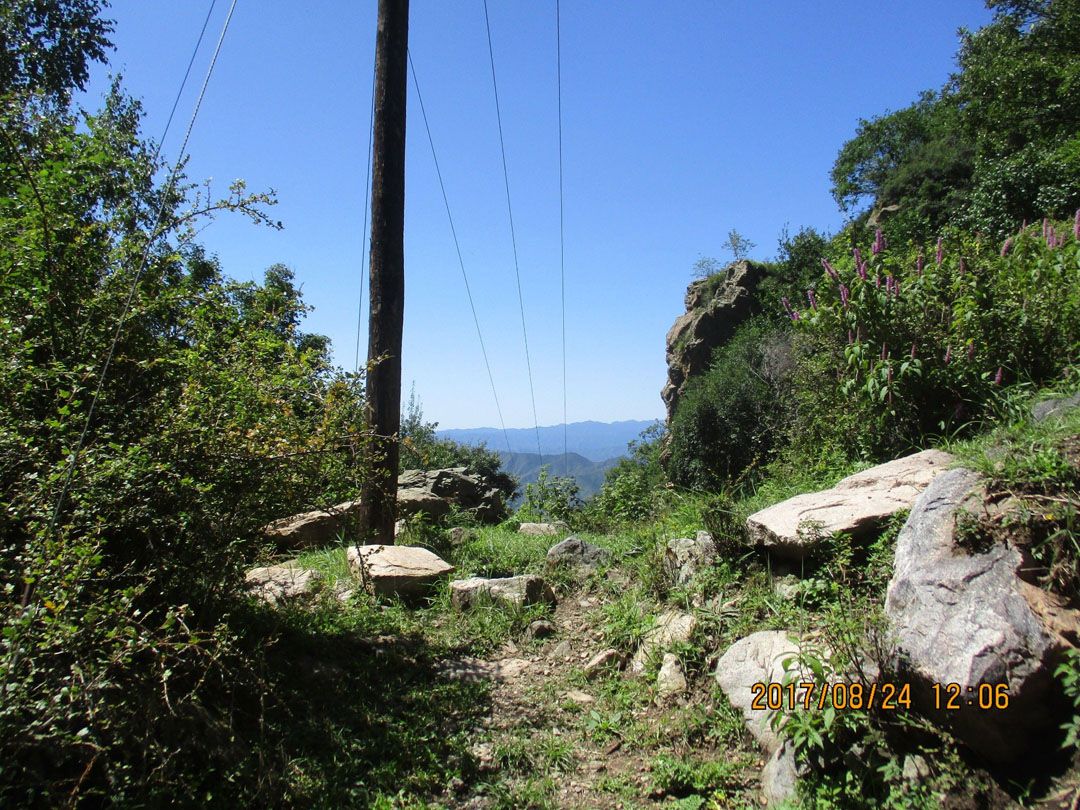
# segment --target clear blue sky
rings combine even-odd
[[[978,0],[919,0],[891,3],[742,0],[690,2],[563,0],[562,19],[568,421],[661,418],[665,333],[680,313],[693,265],[702,255],[728,259],[723,246],[732,227],[757,244],[751,257],[773,258],[782,227],[836,231],[843,222],[829,191],[828,173],[840,145],[853,134],[859,119],[906,106],[924,89],[938,89],[954,67],[958,27],[978,28],[991,16]],[[338,364],[353,367],[365,236],[363,225],[376,1],[240,0],[188,149],[190,180],[212,177],[217,190],[242,177],[253,190],[274,188],[281,202],[271,213],[286,225],[279,233],[224,216],[202,231],[201,240],[232,278],[257,279],[275,261],[289,265],[313,309],[305,329],[331,336]],[[410,44],[507,428],[533,425],[507,213],[482,1],[412,0]],[[539,423],[562,422],[555,0],[488,0]],[[427,417],[445,428],[499,425],[416,97],[410,86],[406,184],[404,397],[413,381]],[[123,73],[125,89],[145,103],[145,134],[158,138],[211,0],[114,0],[108,15],[117,21],[110,71]],[[229,4],[219,0],[164,152],[174,157]],[[107,85],[107,70],[97,70],[91,92],[99,96]]]

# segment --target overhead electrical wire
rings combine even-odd
[[[440,166],[438,160],[428,119],[421,94],[411,53],[407,52],[409,65],[429,142],[440,187],[442,193],[467,295],[498,415],[508,452],[512,452],[510,443],[497,393],[489,360],[463,259]]]
[[[374,124],[375,102],[376,70],[373,63],[370,115],[369,126],[369,139],[367,155],[367,170],[365,186],[365,192],[362,258],[360,288],[357,322],[357,333],[354,371],[358,373],[360,368],[360,348],[363,319],[364,281],[367,271],[367,263],[369,255],[370,233],[368,226],[370,210],[370,194],[372,185],[373,165],[372,157]]]
[[[562,84],[561,79],[561,25],[560,2],[556,0],[557,89],[558,107],[558,144],[560,263],[561,323],[563,402],[564,476],[568,476],[567,398],[566,328],[565,248],[563,162]]]
[[[499,101],[488,6],[487,0],[483,0],[490,61],[503,169],[516,279],[526,359],[526,363],[538,453],[542,467],[543,457],[541,448],[534,388],[525,317],[523,296],[511,201],[505,146]]]

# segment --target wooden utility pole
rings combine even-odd
[[[393,544],[399,457],[398,433],[400,426],[401,371],[404,289],[403,245],[405,186],[405,150],[407,83],[408,0],[379,0],[377,33],[370,258],[370,301],[367,394],[368,418],[376,435],[369,458],[369,474],[362,498],[363,503],[360,542]]]

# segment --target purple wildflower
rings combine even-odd
[[[943,259],[943,239],[939,237],[937,246],[936,261],[938,266],[941,266]]]
[[[944,363],[947,364],[950,362],[951,356],[951,345],[948,344],[946,354],[944,359]]]
[[[1045,238],[1048,247],[1053,248],[1057,245],[1054,226],[1050,225],[1045,231]]]
[[[914,358],[916,354],[917,342],[918,341],[913,341],[910,353],[910,358]]]
[[[816,299],[814,293],[812,289],[808,289],[807,294],[812,310],[817,311],[817,304]]]
[[[1075,216],[1074,223],[1074,239],[1080,241],[1080,209],[1078,209]]]
[[[994,378],[993,383],[995,385],[1000,385],[1001,381],[1002,381],[1003,367],[999,366]]]
[[[848,345],[853,345],[854,339],[852,330],[848,329]]]
[[[1042,224],[1042,230],[1043,238],[1046,239],[1048,232],[1048,219],[1044,217]]]
[[[865,281],[868,277],[868,262],[864,260],[857,268],[857,272],[860,277]]]
[[[974,342],[970,342],[968,349],[968,356],[969,360],[974,360],[975,352]]]
[[[876,229],[875,238],[872,248],[872,254],[877,255],[882,252],[884,246],[882,233],[880,229]]]
[[[782,303],[788,315],[791,320],[796,320],[796,316],[790,306],[787,297],[782,297]]]
[[[842,304],[845,309],[847,308],[850,295],[848,288],[842,283],[840,285],[840,292]]]
[[[880,290],[881,284],[881,279],[880,274],[876,274],[875,279],[875,287]]]
[[[961,278],[964,277],[966,270],[964,259],[961,257],[959,264],[959,274]]]
[[[1005,257],[1012,245],[1012,237],[1008,237],[1002,247],[1001,252],[1001,256]]]
[[[799,321],[800,319],[800,315],[798,310],[793,311],[792,320],[795,321]]]
[[[853,250],[853,254],[856,267],[860,265],[862,260],[860,251],[856,246]],[[1078,210],[1078,221],[1080,221],[1080,210]]]

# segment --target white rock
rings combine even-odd
[[[410,597],[422,594],[436,581],[456,569],[426,548],[419,547],[375,544],[375,545],[350,546],[347,551],[347,558],[350,571],[378,595],[395,595]]]
[[[554,604],[556,600],[553,591],[542,578],[536,575],[523,575],[512,577],[487,579],[478,577],[450,582],[452,606],[463,611],[482,603],[496,603],[517,608],[541,602]]]
[[[738,641],[729,648],[720,659],[717,666],[716,677],[718,683],[732,705],[742,711],[747,728],[757,741],[770,753],[779,747],[781,740],[767,722],[772,713],[767,710],[753,708],[752,703],[760,693],[754,691],[753,684],[783,683],[786,672],[783,662],[799,654],[799,646],[789,638],[787,631],[759,631]]]
[[[319,572],[301,567],[296,560],[273,566],[259,567],[249,570],[245,576],[249,591],[262,600],[272,605],[309,593],[321,576]]]
[[[899,511],[911,508],[918,497],[929,484],[952,460],[950,454],[937,450],[926,450],[861,472],[843,479],[831,489],[799,495],[751,515],[747,520],[747,533],[750,541],[764,546],[780,556],[798,559],[811,552],[824,538],[843,532],[856,535],[880,526],[887,518]]]
[[[657,679],[657,690],[660,697],[665,697],[680,694],[687,690],[687,681],[678,657],[671,653],[665,653]]]
[[[675,644],[689,641],[697,625],[696,619],[691,615],[672,610],[661,614],[657,617],[653,626],[644,636],[631,662],[630,671],[634,675],[641,674],[654,654],[665,652]]]

